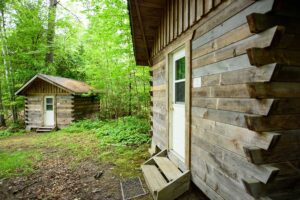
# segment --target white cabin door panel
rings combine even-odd
[[[185,157],[185,50],[183,49],[173,54],[170,78],[171,78],[170,90],[171,94],[170,97],[172,98],[171,102],[171,107],[170,111],[171,117],[171,124],[170,131],[171,129],[170,137],[171,135],[170,142],[170,146],[171,150],[180,160],[184,161]]]
[[[54,96],[45,96],[44,101],[44,126],[50,126],[50,127],[55,125],[54,114]]]

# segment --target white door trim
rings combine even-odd
[[[43,100],[44,101],[43,105],[44,104],[43,108],[44,110],[44,126],[47,127],[54,127],[55,125],[55,97],[53,96],[45,96]],[[47,101],[48,99],[52,99],[52,101]]]
[[[176,156],[181,162],[185,163],[185,157],[186,147],[185,142],[186,138],[185,125],[185,102],[175,102],[176,94],[175,92],[176,88],[176,84],[183,82],[185,83],[186,79],[186,71],[183,79],[176,80],[176,61],[177,61],[186,56],[185,48],[183,47],[170,54],[169,77],[170,77],[169,82],[169,97],[170,95],[169,102],[169,118],[170,122],[169,127],[169,148],[170,152]],[[183,95],[185,96],[185,92]]]

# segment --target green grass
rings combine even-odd
[[[112,164],[114,165],[113,173],[125,177],[134,176],[140,173],[138,169],[143,162],[148,158],[148,151],[150,138],[148,134],[150,127],[146,120],[133,117],[124,117],[116,120],[102,121],[84,120],[71,124],[70,126],[59,131],[46,134],[29,134],[16,137],[12,137],[0,138],[0,177],[7,177],[25,175],[34,172],[35,166],[44,159],[50,159],[53,157],[60,159],[64,159],[69,158],[71,167],[75,167],[82,161],[88,159],[96,162]]]
[[[18,151],[16,152],[0,152],[0,177],[8,177],[26,175],[32,172],[33,172],[34,163],[39,160],[41,159],[41,155],[38,153],[34,151]]]
[[[7,130],[0,130],[0,138],[4,138],[12,136],[22,135],[26,133],[25,130],[20,130],[16,132],[15,131]]]

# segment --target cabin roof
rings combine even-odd
[[[86,93],[96,93],[93,87],[90,86],[84,82],[68,78],[61,77],[42,74],[37,74],[27,82],[14,94],[19,95],[20,95],[24,94],[27,89],[33,84],[36,79],[40,79],[45,81],[62,89],[74,95],[78,95]]]
[[[133,43],[134,53],[137,66],[138,65],[146,66],[150,64],[149,63],[150,53],[153,47],[155,36],[157,32],[158,27],[159,27],[165,3],[165,0],[128,0],[128,8],[130,17],[130,21],[131,31]]]

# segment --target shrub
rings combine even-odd
[[[113,120],[106,123],[100,128],[96,131],[97,136],[100,138],[102,144],[113,144],[118,145],[116,144],[131,145],[138,145],[149,142],[150,138],[148,133],[150,129],[150,126],[147,120],[135,117],[123,117],[116,120]]]
[[[150,128],[149,122],[145,119],[131,116],[128,117],[124,117],[114,120],[105,121],[93,120],[84,120],[73,123],[69,126],[63,129],[64,132],[70,133],[83,132],[83,131],[96,134],[99,139],[101,144],[120,145],[138,145],[150,142],[149,132]]]

